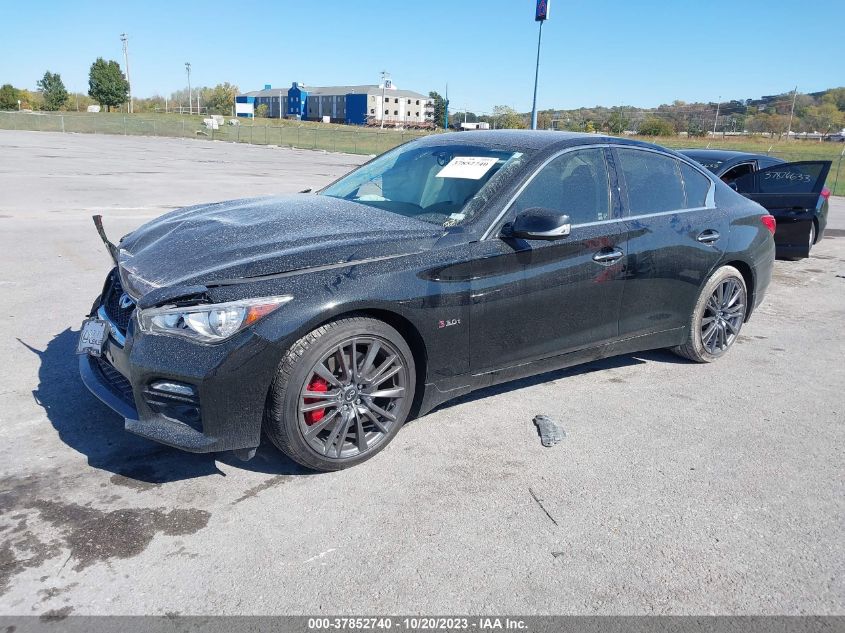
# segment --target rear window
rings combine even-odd
[[[685,197],[679,168],[680,162],[674,158],[650,151],[623,149],[617,149],[623,174],[626,181],[630,214],[634,215],[664,212],[686,208]]]
[[[704,167],[714,174],[718,174],[722,166],[725,162],[725,160],[718,159],[711,156],[705,155],[695,152],[680,150],[680,152]]]
[[[680,163],[686,197],[686,208],[694,208],[706,206],[706,200],[711,184],[709,179],[692,167],[684,163]]]

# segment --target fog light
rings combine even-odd
[[[195,391],[192,386],[180,383],[164,381],[156,381],[150,385],[152,389],[162,392],[189,397],[193,397],[195,395]]]

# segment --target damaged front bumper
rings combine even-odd
[[[125,429],[139,436],[186,451],[198,453],[256,448],[259,444],[266,395],[278,365],[280,353],[278,348],[248,329],[221,344],[207,345],[175,337],[144,333],[136,328],[136,318],[115,318],[108,310],[112,293],[122,292],[114,270],[107,280],[101,300],[92,312],[108,321],[110,333],[100,356],[79,355],[79,371],[84,384],[99,399],[124,418]]]

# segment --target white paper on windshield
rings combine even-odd
[[[482,178],[492,167],[496,163],[498,159],[494,157],[455,157],[435,176],[442,178],[455,178],[472,179],[476,180]]]

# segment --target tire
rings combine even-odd
[[[810,252],[812,248],[816,242],[817,236],[817,229],[815,221],[812,221],[809,232],[808,243],[808,251],[807,256],[810,257]]]
[[[747,313],[747,289],[744,278],[738,270],[731,266],[723,266],[716,271],[704,285],[694,307],[690,318],[688,339],[685,343],[672,349],[676,354],[693,361],[701,363],[711,362],[723,356],[736,340],[743,324]]]
[[[326,472],[344,469],[370,459],[390,442],[407,419],[414,399],[416,378],[413,354],[401,334],[391,326],[379,320],[360,316],[353,316],[330,322],[308,333],[291,346],[283,357],[269,392],[263,425],[266,434],[275,446],[298,464],[317,471]]]

